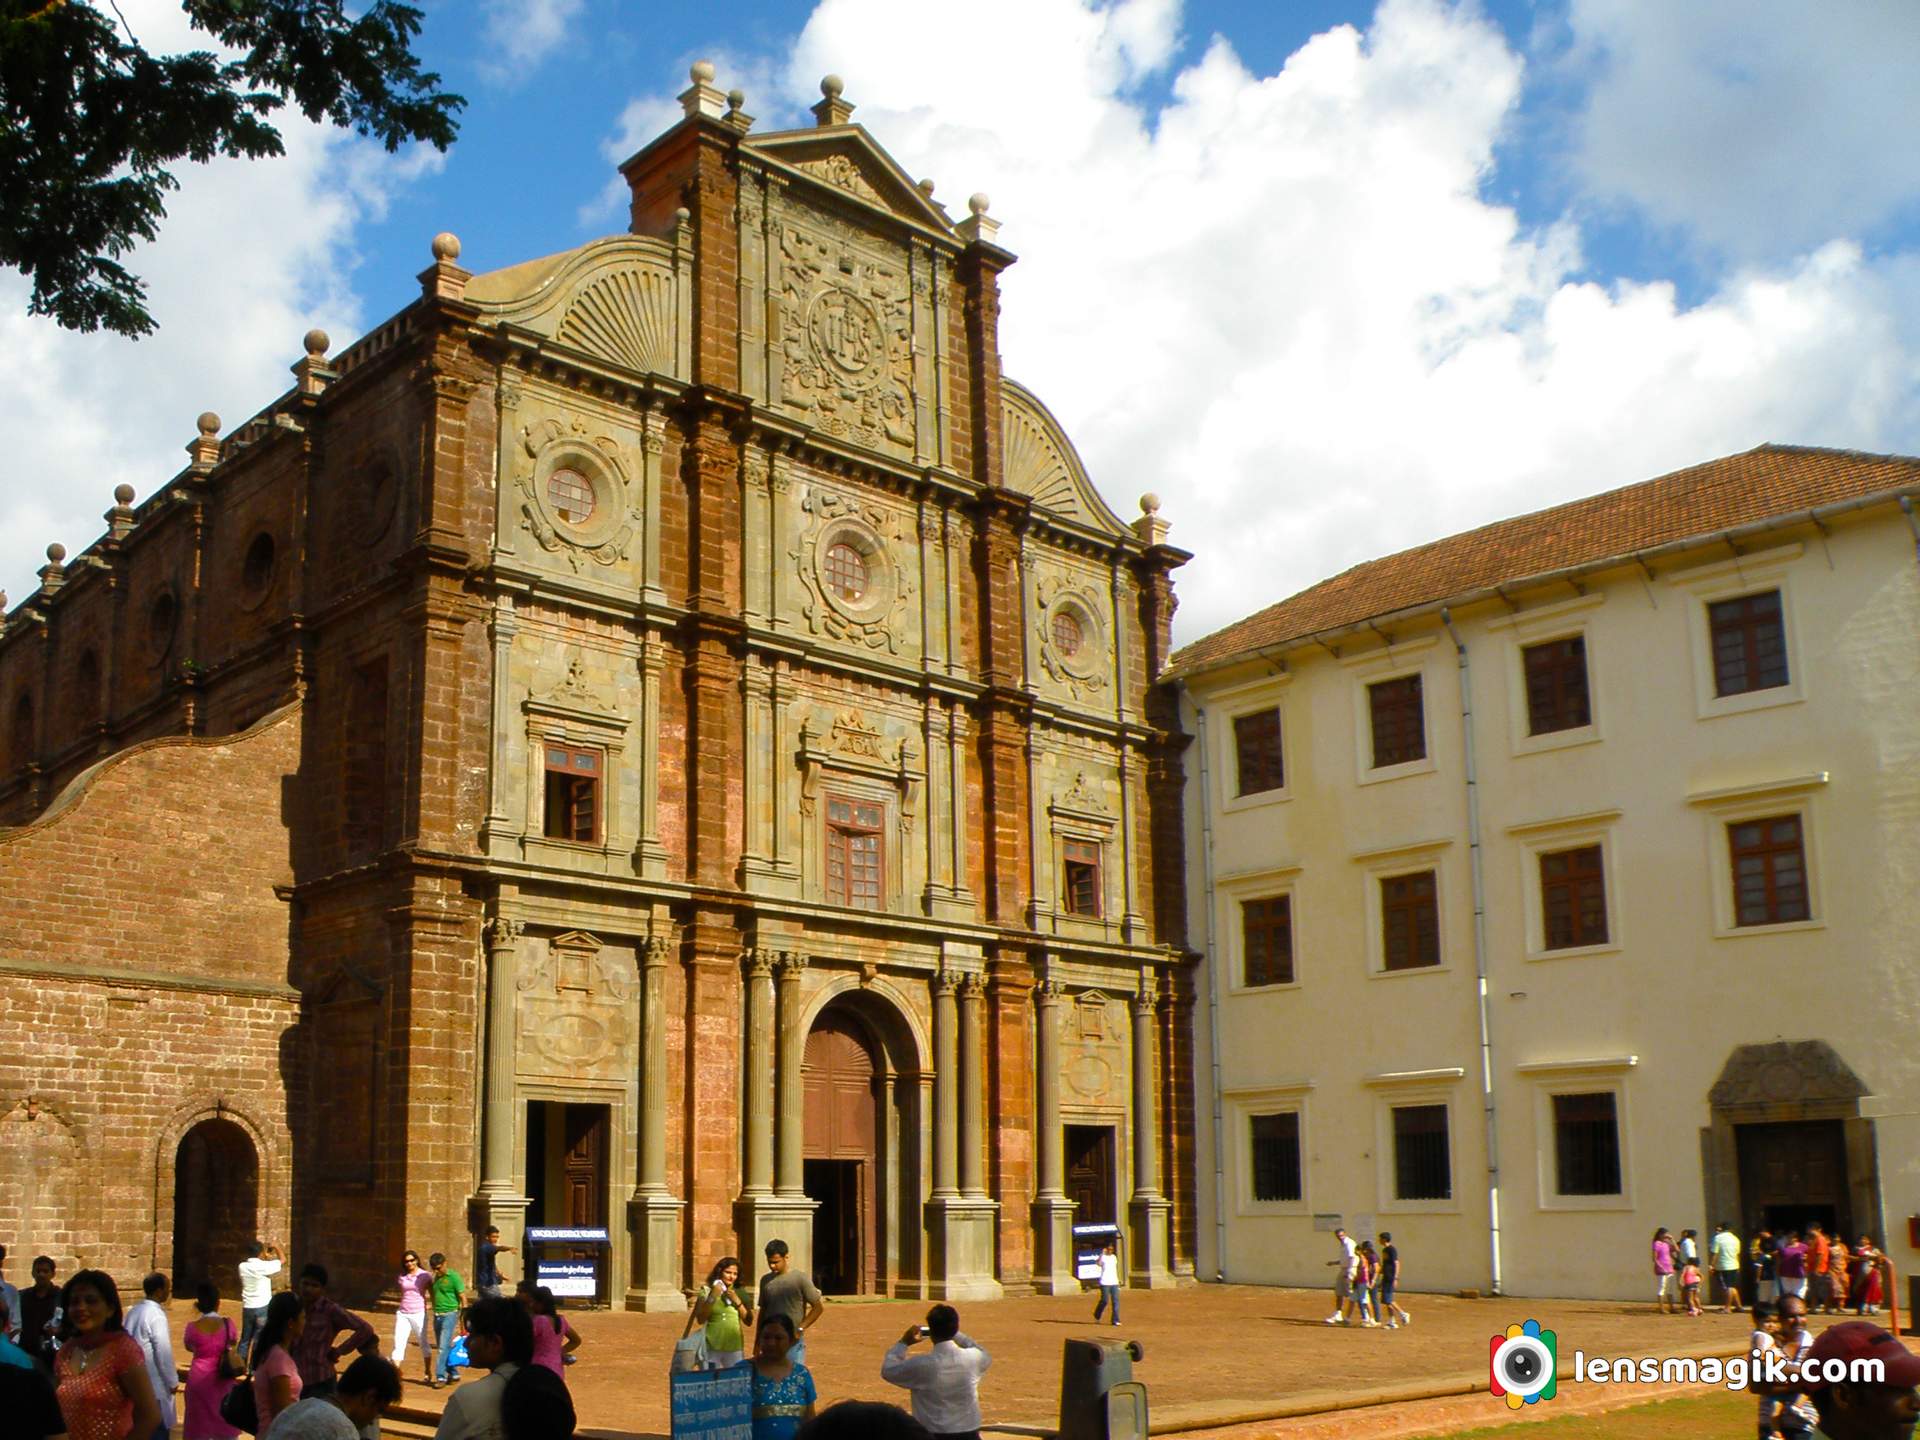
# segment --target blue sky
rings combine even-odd
[[[0,426],[15,460],[0,477],[0,587],[22,599],[48,540],[87,545],[119,480],[145,496],[175,473],[202,408],[235,425],[282,390],[308,325],[326,327],[338,348],[412,299],[432,234],[452,229],[476,271],[571,247],[623,224],[613,164],[672,120],[691,59],[712,58],[764,130],[804,123],[821,73],[839,71],[863,124],[960,214],[971,191],[987,190],[1019,263],[1009,275],[1002,341],[1008,368],[1054,406],[1116,510],[1151,488],[1196,560],[1184,577],[1180,635],[1187,640],[1350,563],[1475,524],[1771,440],[1914,452],[1920,444],[1920,10],[1909,0],[1502,0],[1498,3],[1306,0],[790,0],[753,4],[564,0],[426,0],[423,57],[471,102],[453,151],[396,156],[294,123],[283,161],[188,167],[160,242],[138,256],[163,331],[147,342],[67,335],[24,315],[24,281],[0,273]],[[176,0],[122,0],[137,33],[157,49],[191,46]]]

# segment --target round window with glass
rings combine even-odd
[[[558,468],[549,475],[546,487],[548,501],[554,512],[567,523],[577,526],[585,524],[593,515],[595,508],[595,497],[592,483],[576,470]]]
[[[1051,635],[1054,647],[1063,658],[1071,659],[1077,656],[1084,643],[1084,629],[1078,616],[1070,609],[1061,609],[1054,614],[1051,623]]]
[[[860,602],[867,594],[871,583],[867,557],[853,545],[839,540],[828,547],[823,558],[824,582],[837,597],[848,602]]]

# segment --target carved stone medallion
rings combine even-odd
[[[911,451],[914,429],[910,290],[903,263],[840,222],[809,213],[804,224],[790,217],[781,226],[783,380],[781,402],[837,438],[898,453]]]

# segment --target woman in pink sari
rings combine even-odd
[[[185,1386],[184,1440],[234,1440],[240,1432],[221,1418],[220,1404],[235,1382],[220,1375],[220,1360],[234,1349],[237,1339],[233,1323],[219,1313],[219,1289],[209,1282],[202,1282],[197,1291],[198,1316],[183,1329],[183,1341],[192,1358]]]

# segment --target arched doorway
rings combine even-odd
[[[187,1293],[203,1279],[211,1279],[226,1293],[238,1293],[237,1265],[255,1236],[259,1181],[259,1160],[250,1135],[235,1122],[218,1117],[202,1120],[184,1134],[176,1150],[174,1176],[173,1267],[175,1289]]]
[[[880,1242],[881,1141],[883,1134],[883,1068],[878,1047],[862,1019],[845,1003],[834,1003],[821,1013],[810,1031],[804,1051],[804,1180],[807,1197],[817,1203],[813,1226],[812,1262],[815,1281],[828,1294],[874,1293]]]

